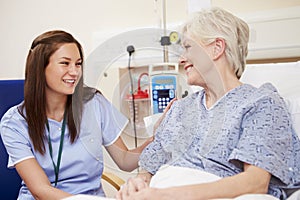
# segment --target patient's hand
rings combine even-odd
[[[121,186],[121,188],[118,192],[115,199],[120,200],[135,199],[131,197],[135,195],[135,193],[136,193],[144,189],[149,187],[147,181],[143,178],[138,176],[134,178],[129,178],[125,184]]]

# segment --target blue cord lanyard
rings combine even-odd
[[[49,150],[50,154],[54,169],[55,175],[55,187],[57,186],[59,171],[61,159],[62,152],[63,146],[64,137],[65,133],[66,119],[66,111],[64,114],[63,124],[62,122],[61,134],[60,141],[58,156],[57,160],[57,164],[56,165],[53,159],[53,152],[51,140],[50,133],[50,129],[48,121],[47,120],[46,125],[48,132],[48,142]]]

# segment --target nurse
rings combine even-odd
[[[105,196],[100,182],[103,170],[103,162],[102,147],[103,145],[119,168],[126,171],[131,171],[138,167],[138,158],[142,150],[151,140],[151,138],[139,147],[128,151],[120,136],[128,121],[100,92],[93,88],[85,87],[83,80],[83,63],[84,59],[81,45],[71,34],[60,30],[44,32],[34,40],[27,56],[25,77],[24,96],[24,102],[9,109],[2,119],[0,129],[2,139],[9,155],[8,168],[15,168],[23,180],[18,199],[38,199],[42,200],[61,199],[76,194],[84,194]]]

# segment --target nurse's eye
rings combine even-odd
[[[68,66],[69,64],[70,63],[66,61],[62,61],[61,63],[60,61],[60,64]]]
[[[77,62],[76,65],[78,67],[82,67],[82,62]]]

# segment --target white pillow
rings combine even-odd
[[[282,63],[260,64],[255,64],[247,65],[245,71],[241,78],[241,82],[248,83],[257,87],[261,86],[264,83],[269,82],[273,84],[277,89],[279,93],[284,99],[286,101],[288,109],[291,115],[294,128],[300,138],[300,83],[299,79],[300,75],[300,61],[296,62]]]
[[[299,139],[300,137],[300,97],[296,98],[285,98],[285,100],[287,104],[288,108],[292,118],[293,124],[295,130],[298,135]]]

